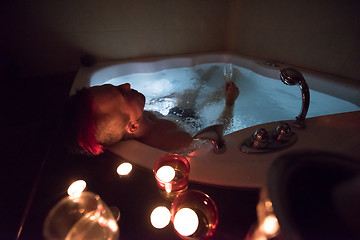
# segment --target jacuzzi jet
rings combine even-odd
[[[281,70],[280,77],[281,80],[284,84],[289,85],[299,85],[302,93],[302,108],[300,113],[296,118],[296,119],[293,124],[295,127],[300,128],[304,128],[305,126],[305,118],[308,111],[310,100],[309,88],[304,78],[301,73],[294,69],[290,68],[286,68],[286,69]]]

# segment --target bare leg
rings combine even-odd
[[[198,88],[196,89],[186,89],[183,94],[179,95],[177,98],[177,106],[184,109],[194,109],[196,100],[199,94],[200,89]]]
[[[225,85],[225,105],[222,113],[218,120],[219,123],[223,124],[225,130],[226,129],[227,129],[233,119],[233,107],[236,100],[240,92],[236,85],[232,82],[226,82]]]

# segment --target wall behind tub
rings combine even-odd
[[[82,54],[89,53],[101,61],[115,59],[123,59],[200,52],[223,50],[226,48],[224,40],[227,34],[228,15],[230,0],[97,0],[38,0],[28,1],[6,0],[0,2],[0,27],[2,51],[11,56],[23,76],[43,75],[76,70],[79,68],[79,59]]]
[[[324,1],[300,0],[273,0],[113,0],[37,0],[29,1],[5,0],[0,2],[0,55],[6,62],[10,59],[17,68],[17,73],[24,77],[54,74],[77,70],[80,66],[79,57],[85,53],[93,55],[101,61],[115,59],[126,59],[143,57],[214,51],[234,51],[241,54],[272,59],[307,68],[342,76],[360,81],[358,70],[360,66],[360,0],[328,0]]]
[[[230,22],[232,33],[228,42],[229,49],[248,55],[272,59],[293,65],[355,79],[360,85],[360,0],[354,0],[275,0],[271,1],[265,0],[243,0],[232,2],[232,18]]]

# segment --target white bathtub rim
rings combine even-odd
[[[225,140],[227,144],[227,151],[222,154],[215,154],[212,150],[212,145],[208,143],[204,145],[190,158],[190,173],[189,178],[191,181],[218,186],[244,188],[261,188],[266,186],[267,182],[267,171],[275,159],[286,153],[294,151],[326,151],[348,155],[357,159],[360,155],[360,149],[356,147],[358,140],[357,135],[351,134],[352,127],[347,125],[337,125],[333,117],[346,116],[352,113],[360,113],[360,111],[344,113],[315,117],[307,119],[307,129],[293,129],[298,136],[297,142],[291,147],[278,151],[262,154],[248,154],[241,152],[240,147],[243,140],[250,136],[257,128],[264,128],[268,130],[274,129],[280,121],[266,123],[245,128],[225,136]],[[156,160],[161,156],[167,152],[148,146],[136,140],[129,140],[116,143],[107,150],[124,160],[151,171]],[[330,129],[326,126],[319,125],[320,119],[328,124],[335,124],[336,128]],[[342,144],[338,144],[339,138],[342,138]],[[292,121],[281,121],[289,123]]]

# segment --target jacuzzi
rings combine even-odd
[[[199,73],[199,65],[209,69],[221,70],[222,64],[232,63],[235,68],[239,67],[241,74],[251,76],[245,80],[233,80],[240,89],[239,104],[235,105],[235,109],[242,109],[243,114],[233,116],[239,124],[224,136],[226,144],[226,151],[220,154],[214,153],[212,142],[205,142],[197,149],[186,154],[191,166],[189,178],[193,181],[215,185],[246,188],[260,188],[266,185],[268,169],[276,158],[290,151],[315,150],[339,152],[358,157],[360,153],[359,147],[360,141],[357,136],[360,132],[360,86],[351,85],[339,78],[279,63],[271,64],[263,59],[250,58],[228,53],[216,53],[212,54],[190,55],[164,58],[157,58],[126,61],[117,61],[97,63],[91,67],[84,67],[80,69],[74,81],[70,94],[74,94],[78,89],[107,83],[120,84],[129,80],[128,75],[162,73],[158,76],[166,76],[163,72],[172,69],[194,69],[193,73]],[[259,128],[264,128],[270,132],[274,130],[280,121],[290,124],[294,119],[301,106],[301,93],[298,87],[289,87],[281,83],[279,76],[280,70],[289,67],[295,68],[302,73],[310,89],[310,106],[305,129],[293,129],[297,136],[297,141],[291,146],[281,150],[268,153],[244,153],[241,149],[241,144]],[[107,149],[124,161],[152,170],[155,161],[166,152],[150,147],[135,140],[118,142]],[[271,81],[277,90],[268,92],[271,98],[267,99],[260,94],[250,92],[249,89],[256,89],[264,86],[261,81]],[[158,77],[161,81],[159,86],[165,86],[164,89],[172,87],[171,82],[167,77]],[[259,110],[263,102],[272,102],[271,111],[274,116],[268,117],[266,110],[270,109],[266,105],[264,110]],[[280,101],[276,98],[280,94],[288,95],[285,99],[285,105],[280,106]],[[329,98],[323,103],[319,104],[317,99],[323,95]],[[251,101],[253,105],[244,112],[245,101]],[[130,82],[133,88],[143,92],[136,82]],[[241,115],[247,116],[253,121],[239,121]],[[254,100],[249,100],[252,95],[258,95]],[[259,76],[256,84],[253,76]],[[217,84],[223,84],[215,82],[213,87],[218,88]],[[218,77],[220,83],[224,80]],[[338,107],[331,107],[339,103]],[[159,90],[158,86],[153,90]],[[145,86],[144,90],[150,88]]]

